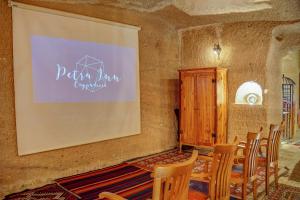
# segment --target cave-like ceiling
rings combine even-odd
[[[300,0],[36,0],[39,1],[43,1],[60,3],[81,4],[87,4],[106,6],[134,10],[138,12],[146,12],[154,15],[172,24],[177,28],[183,28],[208,24],[244,21],[296,21],[300,20]]]

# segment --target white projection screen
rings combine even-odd
[[[83,144],[138,134],[140,133],[140,111],[138,35],[139,27],[116,23],[88,17],[31,6],[13,2],[13,48],[16,119],[18,154],[23,155]]]

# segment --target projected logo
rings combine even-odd
[[[58,81],[64,78],[71,80],[74,87],[81,90],[92,92],[108,87],[108,84],[112,82],[119,82],[120,78],[115,74],[110,74],[105,73],[103,61],[85,54],[85,56],[75,63],[75,69],[69,70],[64,65],[57,64],[57,68],[56,79]]]
[[[32,54],[32,77],[34,101],[39,103],[52,102],[62,103],[69,102],[116,102],[135,101],[138,96],[137,52],[135,48],[127,47],[111,44],[104,44],[93,42],[87,42],[58,38],[53,38],[42,36],[32,36],[31,40]]]

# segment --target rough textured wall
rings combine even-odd
[[[294,113],[295,125],[295,132],[298,128],[297,119],[297,115],[299,111],[299,82],[300,62],[300,52],[299,50],[297,51],[290,51],[284,58],[283,56],[281,67],[282,65],[282,73],[287,77],[291,78],[295,83],[294,91],[294,95],[295,109],[296,112]]]
[[[194,29],[186,29],[181,31],[181,68],[218,66],[228,68],[228,127],[229,141],[231,141],[236,134],[243,138],[249,131],[258,131],[261,125],[267,130],[266,102],[264,101],[262,106],[238,105],[234,103],[236,91],[241,84],[247,81],[255,81],[260,85],[264,91],[265,88],[266,63],[272,35],[272,29],[280,23],[274,22],[242,22],[238,23],[220,24],[215,25],[198,27]],[[219,42],[222,49],[221,55],[219,61],[212,52],[213,44]],[[267,96],[263,94],[263,99]]]
[[[162,18],[178,28],[183,28],[216,23],[228,23],[246,21],[291,21],[300,19],[300,0],[270,0],[270,9],[262,9],[262,7],[269,7],[268,0],[241,0],[237,1],[203,0],[150,0],[37,0],[37,1],[60,2],[64,1],[64,2],[72,4],[99,4],[109,6],[113,6],[121,8],[133,9],[138,11],[151,12],[152,14]],[[193,14],[199,14],[195,16],[188,15],[188,13]],[[244,12],[247,10],[253,10],[250,12]],[[218,13],[225,13],[223,14],[216,14]]]
[[[23,1],[46,7],[95,17],[139,26],[142,28],[139,34],[140,62],[141,117],[142,132],[140,135],[105,141],[30,155],[20,157],[17,155],[14,98],[12,55],[12,32],[11,10],[7,5],[7,1],[0,0],[0,20],[1,25],[0,44],[0,106],[0,186],[0,198],[9,193],[41,185],[52,181],[53,179],[110,165],[132,158],[146,155],[171,148],[176,145],[176,120],[173,109],[177,106],[177,84],[179,63],[178,52],[178,38],[177,31],[167,24],[154,16],[134,11],[91,5],[71,5],[55,3],[42,3]]]
[[[270,47],[267,58],[266,69],[266,88],[269,88],[268,94],[266,97],[267,119],[267,124],[274,123],[279,123],[282,119],[281,115],[282,109],[282,93],[277,91],[281,91],[282,77],[282,71],[281,60],[289,51],[298,50],[300,49],[300,22],[295,22],[289,24],[281,25],[274,28],[272,32],[272,37]]]

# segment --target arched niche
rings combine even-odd
[[[235,98],[235,104],[258,105],[262,105],[263,99],[262,93],[262,89],[260,85],[256,82],[254,81],[250,81],[242,83],[237,90]]]

